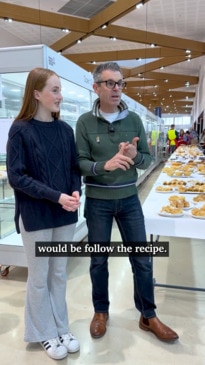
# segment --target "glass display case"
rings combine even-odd
[[[153,163],[157,162],[166,157],[167,146],[167,142],[166,138],[167,134],[167,127],[165,127],[163,119],[159,118],[158,116],[154,116],[153,114],[148,111],[147,110],[146,117],[146,123],[145,130],[146,128],[147,139],[151,154],[153,159]]]
[[[6,159],[6,144],[11,123],[21,108],[25,84],[28,73],[33,67],[42,67],[49,68],[56,72],[61,78],[62,92],[63,100],[61,106],[61,118],[69,124],[75,132],[75,127],[79,116],[92,108],[92,105],[97,96],[93,91],[92,85],[93,83],[92,75],[86,71],[44,45],[39,45],[35,46],[4,48],[0,49],[0,134],[1,138],[0,151],[0,253],[2,264],[26,266],[20,235],[15,234],[14,217],[14,213],[15,207],[13,191],[8,182],[5,163]],[[153,162],[149,170],[145,171],[139,170],[139,183],[154,167],[156,163],[159,163],[160,155],[159,141],[162,130],[162,122],[159,118],[148,112],[146,108],[123,94],[122,97],[130,109],[139,114],[143,122],[148,140],[156,133],[157,142],[154,147],[150,145],[153,156]],[[79,219],[74,240],[79,242],[87,235],[87,228],[83,214],[85,197],[83,187],[83,193],[81,199],[81,206],[79,210]]]

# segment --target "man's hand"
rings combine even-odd
[[[134,164],[133,160],[129,157],[124,155],[123,153],[123,149],[125,147],[122,147],[122,149],[112,158],[105,163],[104,168],[107,171],[113,171],[119,168],[125,171],[130,168],[130,165],[134,165]]]
[[[126,142],[121,142],[119,145],[119,150],[123,155],[132,158],[130,159],[134,159],[136,157],[137,153],[137,143],[139,139],[139,137],[134,137],[132,141],[132,143]]]
[[[132,143],[126,142],[121,142],[119,145],[119,152],[111,159],[107,161],[104,167],[105,171],[111,171],[115,170],[119,168],[125,171],[130,168],[131,165],[135,165],[133,159],[136,157],[137,153],[137,142],[139,139],[139,137],[134,137],[132,141]]]

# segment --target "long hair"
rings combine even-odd
[[[35,68],[29,72],[26,83],[25,88],[22,107],[18,115],[15,117],[14,122],[17,120],[21,120],[28,121],[32,119],[35,115],[37,111],[38,107],[38,101],[35,99],[34,94],[34,90],[42,91],[42,90],[45,86],[47,81],[50,77],[54,75],[58,76],[55,72],[49,69],[43,68]],[[54,113],[56,112],[52,112],[51,115],[54,119],[59,119],[60,113],[60,112]]]

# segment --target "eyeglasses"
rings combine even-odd
[[[124,89],[126,86],[126,82],[125,82],[121,80],[120,80],[117,82],[116,82],[113,80],[105,80],[96,82],[98,84],[105,83],[107,88],[110,89],[114,89],[117,84],[118,86],[119,89]]]

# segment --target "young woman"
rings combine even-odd
[[[80,198],[81,180],[76,155],[74,136],[72,128],[66,123],[59,119],[60,109],[60,104],[62,100],[60,79],[52,70],[41,68],[35,68],[28,74],[22,108],[10,128],[7,149],[7,171],[10,185],[14,188],[16,206],[15,213],[16,231],[21,234],[27,258],[28,268],[28,274],[25,310],[25,342],[40,342],[49,357],[56,359],[62,359],[70,352],[77,352],[80,346],[78,341],[69,331],[69,325],[66,300],[66,285],[67,277],[66,273],[67,257],[35,257],[35,242],[40,241],[48,244],[54,241],[72,241],[77,220],[77,211],[80,204]]]
[[[187,137],[183,129],[180,129],[179,135],[177,143],[178,146],[182,145],[186,145],[187,143]]]

